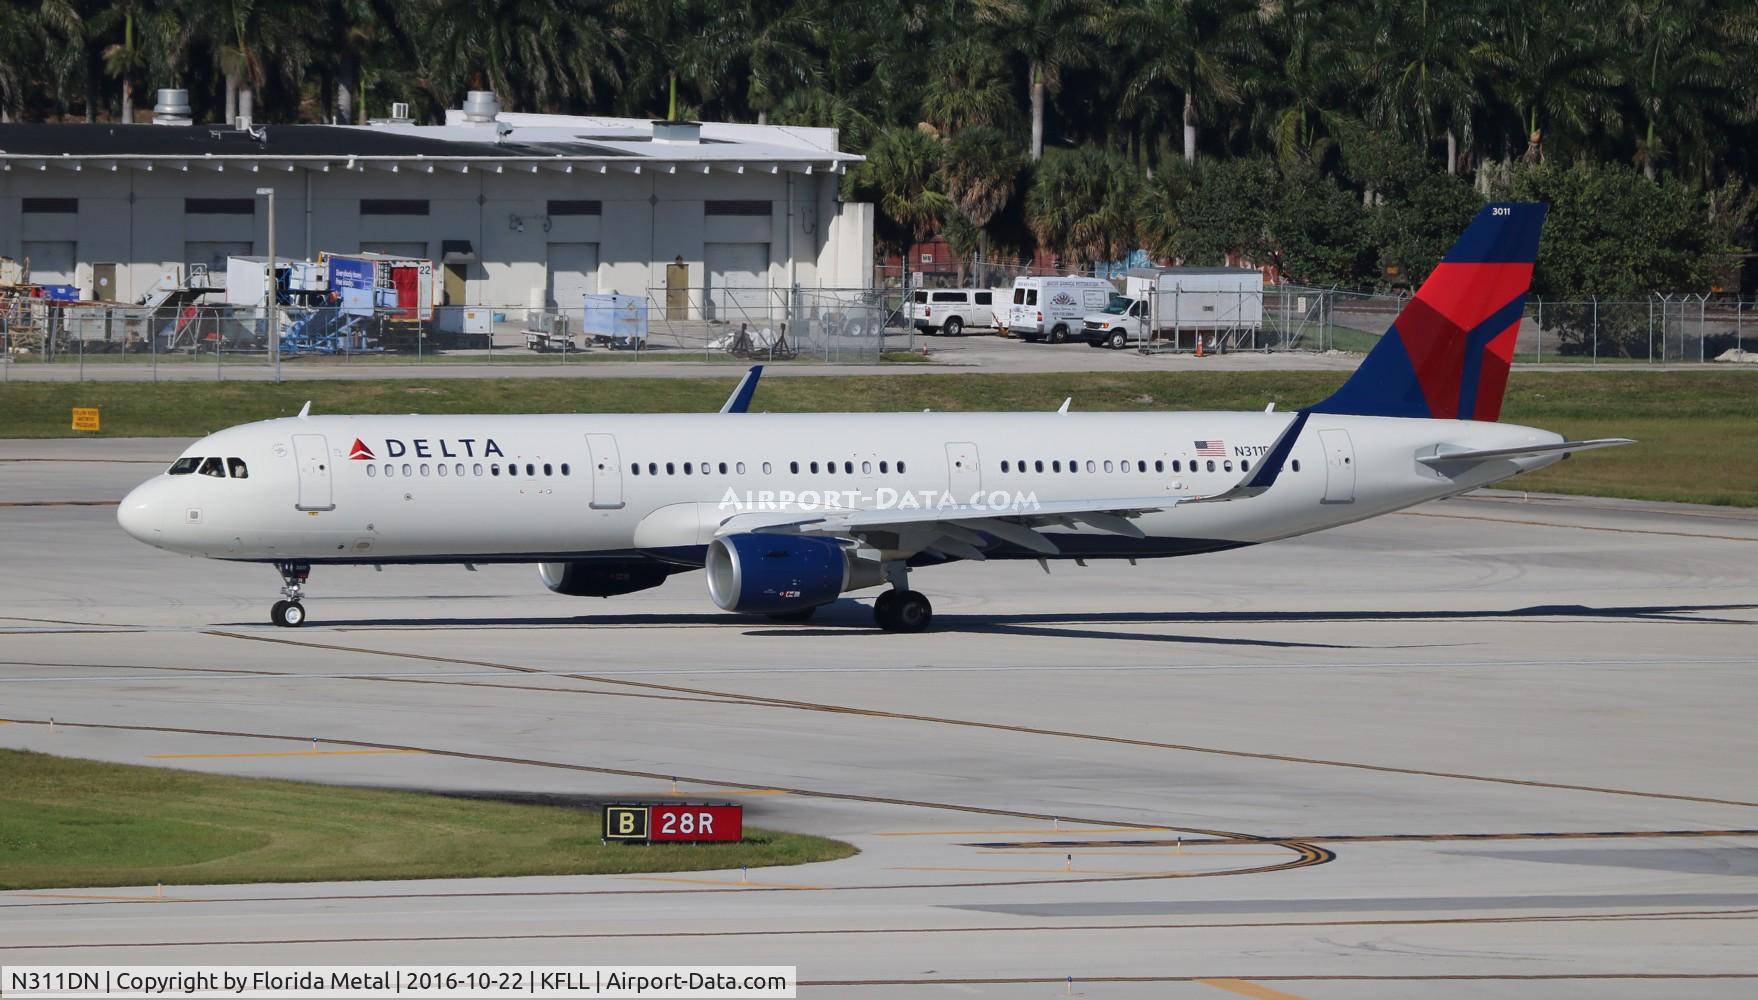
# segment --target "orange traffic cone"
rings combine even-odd
[[[1204,347],[1204,339],[1202,333],[1198,332],[1195,335],[1195,358],[1202,358],[1205,356]]]

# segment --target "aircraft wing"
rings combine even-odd
[[[1560,442],[1551,444],[1493,449],[1453,451],[1418,457],[1418,461],[1431,467],[1466,465],[1501,459],[1535,457],[1558,453],[1568,453],[1636,443],[1634,439],[1622,438],[1603,438]]]
[[[1160,496],[1085,500],[1017,502],[1004,506],[937,506],[918,509],[834,510],[804,514],[739,514],[723,522],[716,535],[752,532],[821,535],[866,542],[883,535],[877,547],[913,552],[929,551],[981,561],[987,535],[1044,555],[1056,555],[1060,549],[1038,529],[1060,526],[1072,528],[1082,524],[1096,529],[1135,538],[1146,536],[1132,521],[1143,514],[1166,510],[1197,498]]]

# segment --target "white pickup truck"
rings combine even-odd
[[[1147,305],[1145,301],[1114,293],[1108,305],[1102,312],[1084,315],[1079,337],[1090,346],[1122,349],[1130,344],[1143,342],[1147,333]]]
[[[1104,310],[1083,315],[1078,337],[1090,345],[1119,349],[1157,337],[1176,347],[1199,336],[1219,337],[1229,332],[1257,330],[1262,324],[1263,286],[1261,271],[1236,268],[1133,269],[1125,276],[1125,294],[1112,295]]]

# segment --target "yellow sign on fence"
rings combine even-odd
[[[72,423],[71,428],[76,431],[90,431],[95,432],[100,430],[100,411],[97,407],[83,408],[76,407],[72,409]]]

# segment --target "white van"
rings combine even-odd
[[[1014,336],[1031,341],[1047,339],[1052,343],[1060,343],[1081,332],[1085,314],[1103,311],[1115,290],[1109,281],[1100,278],[1045,276],[1015,278],[1007,330]]]
[[[913,326],[927,333],[942,333],[949,336],[957,336],[967,329],[994,329],[1004,324],[1009,289],[960,288],[956,289],[917,289],[911,295]]]

